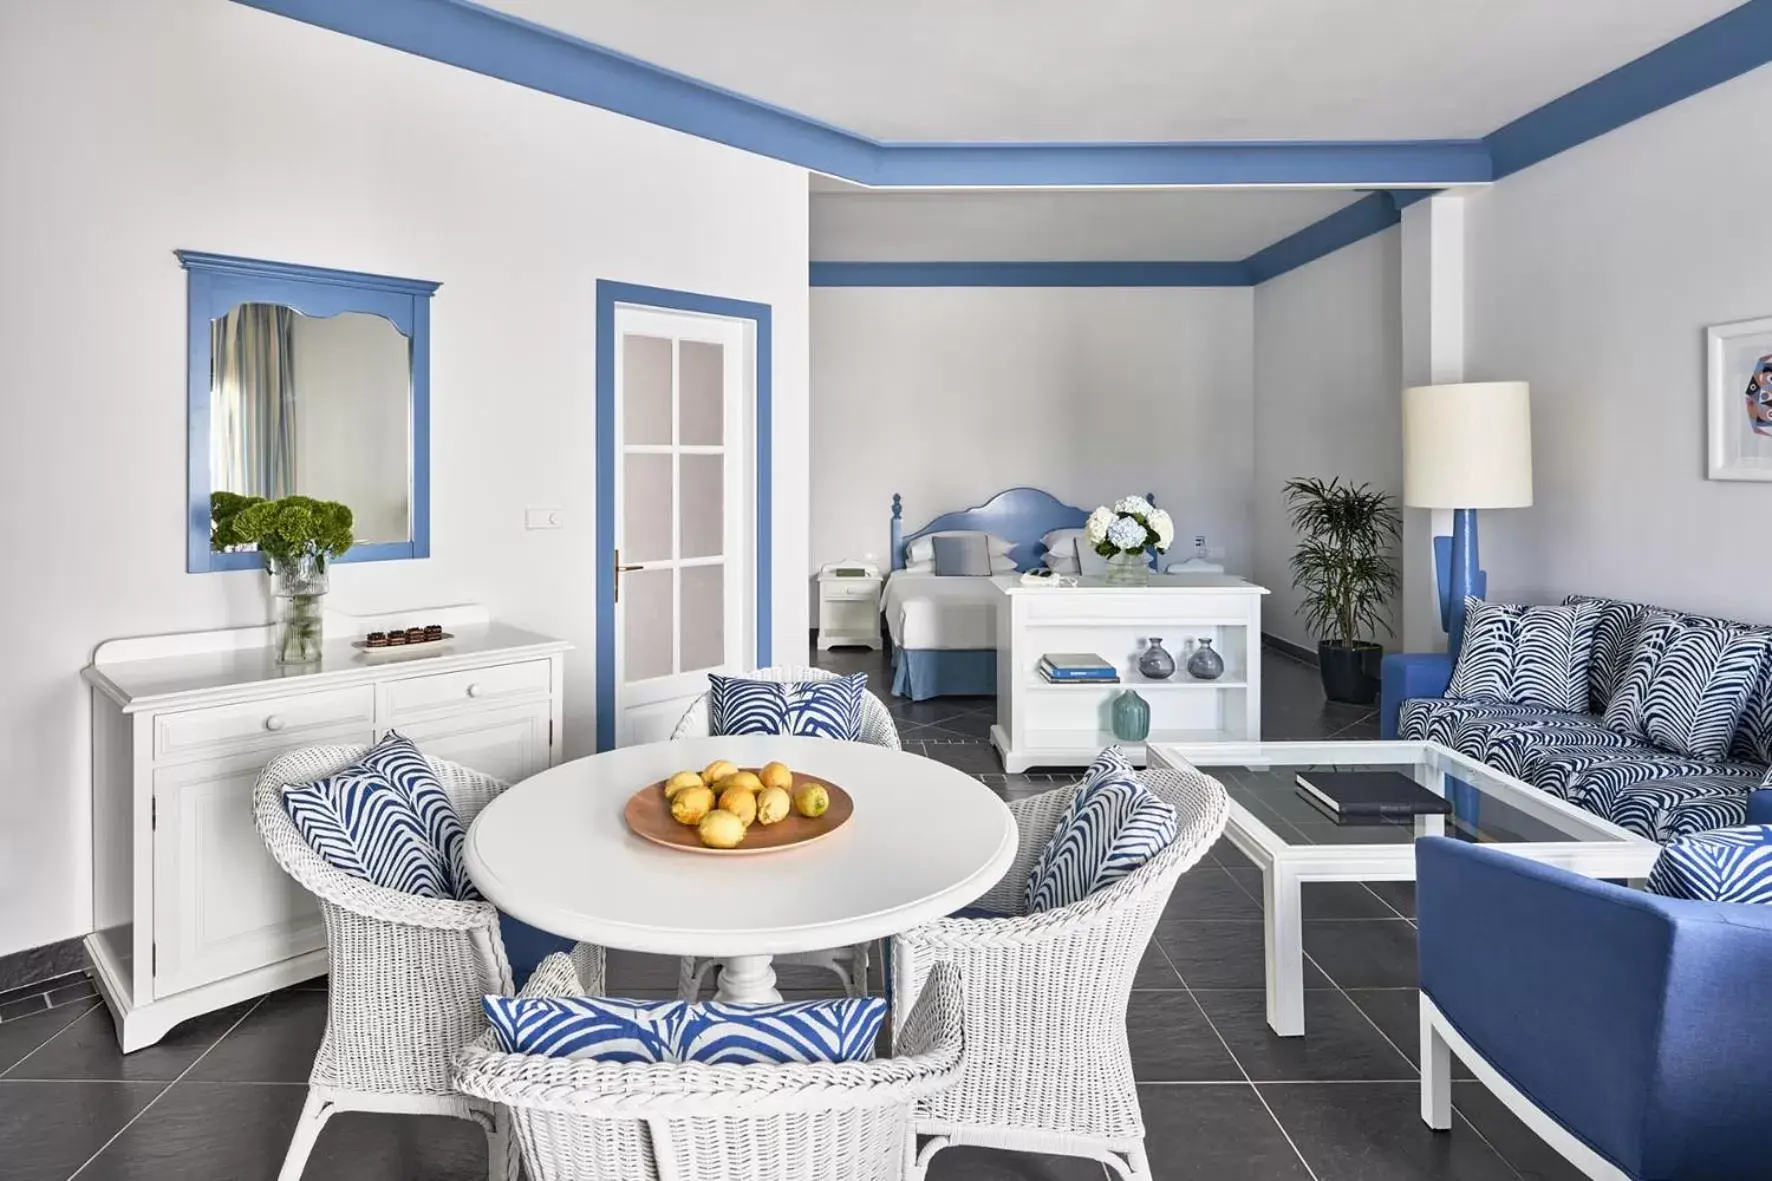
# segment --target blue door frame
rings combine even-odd
[[[771,312],[770,305],[669,289],[599,280],[596,287],[596,473],[597,595],[596,684],[597,750],[604,751],[614,747],[616,723],[615,704],[614,564],[615,526],[614,426],[615,412],[615,316],[617,305],[694,313],[753,321],[755,336],[756,535],[754,548],[756,664],[769,665],[772,648],[772,367]]]

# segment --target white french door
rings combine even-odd
[[[688,704],[707,689],[708,671],[743,671],[754,664],[754,367],[748,326],[740,320],[619,305],[615,312],[614,411],[614,585],[615,739],[617,746],[666,738]]]

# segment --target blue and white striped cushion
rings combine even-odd
[[[463,862],[464,830],[453,803],[444,790],[430,763],[411,740],[391,730],[359,761],[358,766],[381,775],[396,788],[404,792],[422,821],[429,839],[442,854],[450,873],[451,896],[463,901],[478,901],[482,898],[470,881]]]
[[[1768,635],[1758,630],[1687,622],[1670,634],[1640,700],[1639,724],[1644,735],[1658,746],[1695,757],[1721,759],[1727,754],[1750,693],[1756,688],[1769,647]]]
[[[1074,904],[1100,888],[1131,873],[1175,839],[1178,827],[1174,809],[1143,786],[1118,747],[1110,747],[1091,765],[1030,872],[1025,893],[1026,911],[1032,913]]]
[[[870,1060],[886,1011],[886,1000],[877,997],[805,1001],[768,1005],[690,1004],[679,1001],[650,1001],[615,998],[505,997],[486,995],[482,1003],[499,1047],[507,1052],[622,1063],[694,1062],[709,1064],[766,1064],[846,1062]]]
[[[709,730],[712,735],[760,734],[809,736],[854,741],[861,733],[862,701],[868,680],[865,672],[829,681],[782,683],[721,676],[709,673]]]
[[[1495,702],[1480,702],[1456,700],[1448,698],[1421,698],[1404,701],[1399,714],[1399,737],[1408,740],[1437,742],[1449,746],[1453,745],[1455,735],[1464,723],[1479,719],[1502,721],[1507,719],[1544,720],[1547,712],[1535,706]]]
[[[1666,845],[1648,880],[1649,891],[1669,897],[1717,902],[1772,903],[1772,825],[1754,825],[1707,832],[1680,838]]]
[[[1642,720],[1644,698],[1662,654],[1671,638],[1681,625],[1680,618],[1665,612],[1648,610],[1642,617],[1636,630],[1636,638],[1629,664],[1606,708],[1604,715],[1606,727],[1640,740],[1644,735]]]
[[[1466,620],[1462,645],[1447,695],[1459,699],[1512,703],[1566,712],[1585,713],[1589,699],[1589,665],[1600,609],[1597,603],[1585,601],[1561,606],[1530,606],[1490,603],[1472,597],[1466,599]]]
[[[282,795],[285,809],[309,846],[335,868],[393,890],[423,898],[454,898],[447,862],[428,834],[423,819],[414,808],[408,795],[380,774],[354,766],[312,783],[287,787]]]
[[[1573,594],[1565,597],[1564,604],[1593,603],[1597,605],[1597,614],[1589,661],[1589,710],[1601,714],[1627,672],[1643,616],[1652,609],[1640,603]]]
[[[1594,813],[1638,835],[1665,844],[1683,835],[1745,823],[1747,796],[1756,779],[1724,774],[1698,774],[1649,780],[1620,788],[1603,788],[1591,792],[1585,804]]]
[[[1639,743],[1610,747],[1595,745],[1572,746],[1529,755],[1522,778],[1537,788],[1574,803],[1585,804],[1595,792],[1614,791],[1640,783],[1671,776],[1711,773],[1720,769],[1735,770],[1733,765],[1692,758]]]

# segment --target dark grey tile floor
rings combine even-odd
[[[1267,1031],[1263,1008],[1259,876],[1224,843],[1180,881],[1140,968],[1127,1020],[1154,1171],[1161,1180],[1503,1181],[1577,1176],[1474,1082],[1458,1083],[1456,1128],[1449,1134],[1431,1134],[1416,1116],[1413,896],[1408,885],[1306,887],[1307,1037],[1281,1040]],[[54,993],[9,995],[13,1008],[0,1014],[0,1176],[12,1180],[245,1181],[274,1178],[302,1102],[304,1082],[324,1022],[324,981],[295,988],[186,1023],[156,1046],[126,1057],[117,1052],[109,1013],[86,990],[58,981]],[[329,1181],[484,1178],[485,1142],[474,1127],[447,1118],[354,1115],[335,1118],[321,1137],[304,1176]],[[994,712],[989,699],[905,703],[888,700],[909,749],[967,770],[1010,797],[1049,789],[1066,774],[1005,776],[982,738]],[[1313,670],[1272,654],[1264,662],[1264,727],[1273,738],[1376,737],[1373,712],[1324,704]],[[933,1177],[982,1181],[1100,1181],[1108,1174],[1090,1162],[965,1149],[937,1155]],[[675,963],[630,953],[611,953],[611,990],[659,994],[675,987]],[[869,670],[879,690],[887,684],[879,654],[826,653],[829,668]],[[819,987],[822,981],[783,970],[785,988]]]

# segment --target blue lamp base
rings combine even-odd
[[[1453,511],[1453,534],[1449,537],[1437,535],[1434,539],[1437,585],[1439,594],[1442,626],[1449,636],[1448,651],[1455,659],[1461,647],[1465,618],[1465,601],[1467,597],[1485,598],[1486,594],[1486,572],[1480,568],[1477,517],[1475,509],[1458,509]]]

